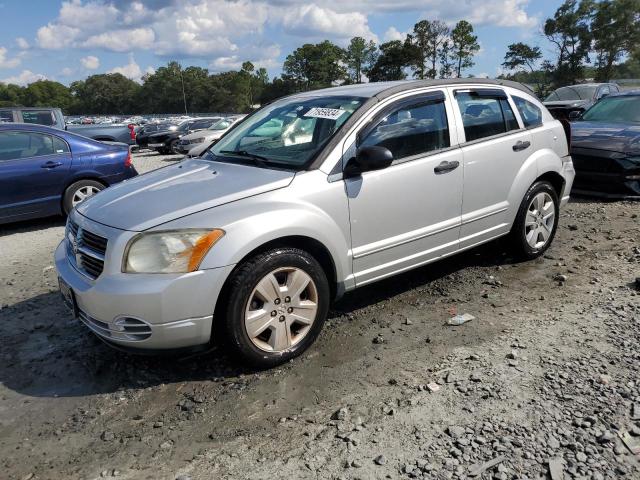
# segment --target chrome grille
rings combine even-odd
[[[70,262],[80,271],[91,278],[95,279],[100,276],[104,268],[104,262],[108,240],[105,238],[88,231],[78,226],[77,224],[70,220],[67,224],[66,232],[67,246],[67,255]]]
[[[151,327],[146,323],[138,319],[128,317],[120,318],[111,324],[98,320],[79,309],[79,318],[85,325],[95,333],[103,337],[117,340],[132,341],[142,341],[151,337],[152,333]]]

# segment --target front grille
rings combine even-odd
[[[151,327],[146,323],[141,320],[129,317],[121,318],[111,324],[98,320],[81,310],[79,310],[79,318],[87,327],[95,333],[103,337],[110,339],[128,341],[142,341],[151,337],[152,333]]]
[[[104,262],[108,240],[105,238],[95,234],[80,227],[77,224],[70,220],[67,225],[66,233],[67,245],[67,255],[71,263],[81,272],[93,279],[98,278],[104,269]]]

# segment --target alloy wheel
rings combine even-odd
[[[72,206],[74,207],[76,206],[87,198],[94,195],[100,191],[100,189],[92,185],[87,185],[89,186],[84,186],[78,189],[74,194],[72,200]]]
[[[555,205],[551,195],[545,192],[541,192],[533,197],[528,207],[524,225],[524,232],[527,243],[533,248],[537,250],[543,248],[548,242],[552,234],[555,223]]]
[[[283,352],[293,347],[303,340],[310,330],[316,320],[318,308],[318,295],[316,285],[310,276],[303,270],[293,267],[275,269],[260,280],[249,297],[245,310],[245,328],[248,336],[253,344],[261,350],[269,352]]]

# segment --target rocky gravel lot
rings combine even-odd
[[[510,257],[506,243],[497,242],[351,293],[334,306],[320,339],[305,356],[271,371],[248,371],[218,351],[187,358],[129,356],[108,348],[68,315],[59,296],[51,254],[63,235],[63,219],[47,219],[0,227],[0,479],[87,479],[116,477],[126,479],[407,479],[640,479],[640,280],[640,203],[575,200],[564,210],[555,242],[544,258],[521,264]],[[140,172],[172,163],[176,158],[141,152],[133,160]],[[475,318],[460,326],[447,325],[453,315],[468,313]]]

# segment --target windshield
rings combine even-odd
[[[262,166],[273,166],[300,170],[305,168],[328,141],[346,121],[364,102],[365,98],[346,96],[317,96],[319,97],[286,98],[265,107],[241,123],[228,133],[205,154],[203,159],[248,162]]]
[[[208,128],[210,130],[223,130],[227,129],[231,125],[232,121],[225,119],[223,119],[215,123]]]
[[[594,98],[597,86],[578,85],[574,86],[563,87],[556,90],[547,97],[545,101],[553,101],[576,100],[591,100]]]
[[[582,115],[582,120],[596,122],[625,123],[640,123],[640,96],[626,96],[608,97],[601,100]]]

